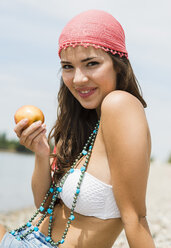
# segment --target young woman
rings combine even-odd
[[[44,123],[36,122],[24,130],[27,120],[20,121],[15,128],[15,132],[24,146],[35,152],[35,168],[32,179],[32,188],[37,212],[28,222],[19,229],[13,230],[9,233],[4,231],[2,227],[0,247],[30,247],[99,248],[111,248],[120,233],[124,228],[130,248],[155,248],[146,218],[147,213],[145,203],[147,182],[149,171],[151,147],[150,133],[144,110],[147,105],[140,93],[137,82],[130,64],[126,48],[124,31],[118,21],[108,13],[98,10],[91,10],[82,13],[71,20],[64,28],[59,39],[59,56],[61,60],[62,73],[61,86],[58,95],[58,114],[56,123],[49,135],[48,141],[45,135],[46,131]],[[55,146],[53,158],[49,159],[50,155],[49,141],[55,139]]]

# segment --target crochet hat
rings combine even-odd
[[[105,51],[109,51],[113,54],[119,54],[121,58],[124,56],[128,59],[128,55],[125,44],[125,36],[124,31],[120,23],[110,14],[104,11],[100,10],[88,10],[74,17],[64,28],[59,38],[59,48],[58,53],[60,58],[61,50],[71,46],[74,47],[80,45],[85,47],[92,46],[96,48],[100,48]]]

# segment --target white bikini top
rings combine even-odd
[[[87,172],[86,171],[80,188],[80,192],[78,196],[75,211],[76,212],[83,215],[88,216],[93,216],[102,219],[118,218],[121,217],[120,212],[117,206],[114,196],[112,188],[112,185],[107,184],[103,182]],[[79,170],[81,169],[74,169],[74,172],[69,174],[64,183],[63,186],[62,192],[60,192],[59,196],[67,207],[71,209],[72,208],[73,198],[76,191],[78,181],[79,181],[81,171]]]

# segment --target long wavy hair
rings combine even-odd
[[[56,157],[55,162],[54,180],[57,182],[69,168],[79,154],[93,129],[98,120],[98,117],[95,109],[84,109],[81,105],[71,93],[65,85],[61,76],[60,87],[57,98],[58,100],[57,119],[54,125],[49,134],[48,139],[49,143],[53,138],[56,148],[56,154],[51,154],[51,157]],[[114,55],[109,52],[108,53],[113,62],[114,67],[117,73],[116,84],[116,90],[121,90],[126,91],[130,93],[139,99],[145,109],[147,105],[142,95],[142,91],[140,86],[134,74],[133,70],[129,61],[127,58],[123,57],[122,58],[118,55]]]

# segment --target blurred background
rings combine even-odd
[[[6,220],[4,213],[13,210],[34,205],[30,184],[31,177],[34,166],[34,156],[23,153],[15,153],[13,147],[17,139],[13,130],[14,126],[14,114],[19,107],[26,104],[34,105],[40,108],[44,112],[48,133],[56,120],[57,99],[56,99],[59,87],[60,73],[60,66],[57,53],[58,49],[58,40],[60,33],[65,25],[72,17],[81,12],[90,9],[101,9],[109,12],[120,22],[124,29],[126,37],[126,44],[130,60],[148,106],[145,110],[151,132],[152,142],[152,148],[151,161],[157,168],[153,174],[153,167],[149,181],[149,192],[153,192],[156,196],[159,191],[163,191],[169,187],[167,183],[163,184],[164,189],[160,184],[159,190],[155,192],[163,174],[163,181],[171,176],[170,166],[171,160],[171,116],[170,112],[171,104],[171,66],[170,62],[171,52],[170,46],[171,42],[171,14],[170,16],[171,2],[167,0],[160,1],[156,0],[145,1],[125,0],[120,1],[112,0],[89,0],[83,1],[75,0],[71,1],[67,0],[63,1],[51,0],[0,0],[0,116],[0,211],[2,219]],[[167,198],[169,193],[167,193],[163,200],[171,203],[171,199]],[[157,232],[153,230],[154,236],[162,232],[158,226]],[[162,174],[160,168],[164,168]],[[6,148],[4,151],[4,144],[6,144]],[[23,150],[18,147],[18,151]],[[150,201],[149,206],[153,206]],[[162,211],[166,213],[167,211],[163,209]],[[159,181],[155,181],[157,177]],[[151,198],[149,194],[149,202]]]

